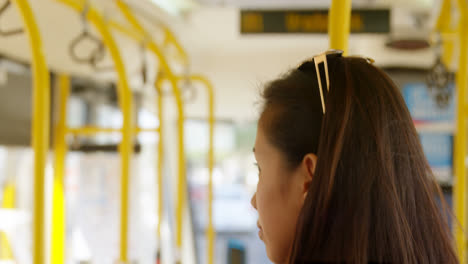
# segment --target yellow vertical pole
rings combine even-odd
[[[3,193],[2,204],[1,208],[6,209],[11,209],[15,208],[16,193],[15,186],[13,182],[8,182],[5,187]],[[14,260],[14,258],[11,246],[8,240],[7,235],[6,233],[0,231],[0,260]]]
[[[132,112],[133,108],[132,103],[132,94],[130,89],[128,83],[125,67],[116,43],[110,31],[107,27],[102,16],[97,11],[93,12],[90,12],[88,16],[91,21],[94,21],[94,24],[101,34],[105,44],[109,50],[114,62],[114,65],[118,75],[118,87],[119,101],[123,116],[122,139],[119,148],[121,159],[121,197],[120,228],[120,259],[121,263],[128,263],[128,238],[129,188],[129,184],[130,162],[133,149],[133,127]]]
[[[65,212],[65,187],[64,182],[67,146],[66,141],[66,134],[67,102],[70,91],[70,78],[66,75],[59,75],[57,81],[57,87],[59,92],[58,111],[58,120],[55,126],[54,139],[54,172],[53,195],[52,220],[51,251],[51,264],[61,264],[65,263],[65,231],[66,227]]]
[[[443,0],[440,11],[435,27],[438,31],[442,32],[450,28],[450,21],[452,6],[452,0]]]
[[[207,82],[206,86],[207,85],[209,93],[209,154],[208,152],[209,160],[209,166],[208,164],[209,172],[209,183],[208,188],[209,192],[208,196],[209,212],[209,219],[207,235],[208,239],[208,264],[214,264],[214,254],[215,236],[215,232],[213,220],[213,179],[214,157],[214,124],[215,120],[214,113],[214,100],[213,89],[211,83]]]
[[[144,35],[148,41],[148,48],[157,58],[160,64],[160,66],[165,77],[170,81],[176,101],[178,116],[177,126],[178,130],[178,191],[177,189],[178,196],[176,208],[176,243],[178,252],[176,253],[177,262],[181,262],[182,234],[182,229],[183,213],[186,206],[185,202],[187,198],[185,194],[187,191],[185,159],[184,138],[184,122],[185,120],[183,103],[181,94],[178,88],[177,79],[171,70],[165,58],[157,44],[152,40],[151,36],[144,28],[132,13],[126,4],[120,0],[116,0],[117,5],[122,13],[132,26]]]
[[[453,39],[447,38],[444,39],[444,35],[451,30],[451,20],[452,0],[443,0],[440,11],[439,16],[436,23],[435,30],[442,34],[442,61],[448,68],[451,64],[452,58],[453,57],[454,41]]]
[[[34,192],[33,227],[33,260],[34,264],[40,264],[45,263],[46,244],[45,233],[45,168],[49,143],[50,109],[50,89],[48,68],[43,53],[42,43],[40,33],[31,8],[27,0],[13,0],[19,11],[29,40],[32,58],[31,64],[34,78],[33,95],[33,108],[32,135],[32,145],[34,152]]]
[[[329,45],[331,49],[336,49],[343,50],[345,56],[348,51],[348,40],[350,32],[351,6],[351,0],[332,0],[331,6],[329,12],[328,25],[329,41]]]
[[[103,17],[97,10],[90,6],[87,6],[87,18],[96,28],[102,37],[104,44],[108,49],[114,64],[115,69],[118,77],[118,83],[117,88],[119,105],[123,116],[122,139],[119,147],[119,151],[121,160],[121,200],[120,223],[120,254],[119,259],[120,263],[128,263],[128,221],[129,205],[128,201],[129,195],[129,182],[130,164],[133,148],[133,136],[134,130],[132,113],[133,109],[132,94],[129,86],[125,67],[117,44]],[[69,6],[79,12],[83,12],[85,8],[85,1],[61,0],[56,0]]]
[[[450,68],[451,63],[453,59],[454,49],[455,48],[454,41],[450,39],[446,39],[448,40],[443,40],[442,47],[442,61],[444,65],[448,68]]]
[[[189,77],[193,81],[197,81],[202,83],[206,87],[208,96],[208,110],[209,132],[208,162],[209,175],[208,184],[208,227],[206,231],[207,243],[207,256],[208,264],[214,264],[214,251],[215,239],[216,235],[213,220],[213,178],[214,156],[214,127],[215,123],[214,108],[214,90],[212,85],[210,81],[204,77],[200,75],[193,75]]]
[[[157,164],[157,168],[158,202],[157,200],[158,205],[157,209],[158,215],[157,234],[158,244],[157,257],[160,258],[161,256],[161,227],[163,216],[163,181],[163,166],[164,158],[163,160],[164,150],[164,140],[163,133],[164,129],[163,112],[163,105],[162,88],[161,86],[162,78],[158,78],[156,81],[155,86],[158,95],[157,102],[158,113],[159,125],[159,135],[157,156],[158,156]]]
[[[467,223],[466,192],[466,170],[465,163],[467,143],[466,139],[467,135],[466,122],[467,115],[466,108],[466,91],[468,87],[468,8],[465,0],[459,0],[458,3],[461,14],[459,28],[460,50],[458,71],[456,76],[457,98],[457,115],[456,132],[454,148],[455,156],[455,182],[453,191],[455,208],[455,214],[461,226],[455,228],[455,235],[460,263],[466,263],[466,256],[467,244],[465,232]]]
[[[177,255],[180,259],[180,255],[182,246],[182,228],[183,212],[186,206],[185,202],[187,198],[185,194],[187,191],[185,159],[184,136],[184,124],[185,118],[182,97],[177,85],[177,80],[173,73],[172,73],[159,48],[154,42],[149,43],[149,48],[158,58],[165,75],[170,81],[176,100],[178,115],[177,126],[178,130],[178,187],[177,192],[178,196],[176,208],[176,244],[179,251]]]
[[[185,171],[183,141],[183,106],[180,93],[177,88],[177,81],[183,78],[175,76],[170,69],[165,58],[162,54],[159,47],[152,41],[149,41],[148,47],[157,57],[161,64],[162,72],[166,75],[163,77],[158,77],[156,84],[156,89],[158,89],[158,94],[162,95],[161,88],[161,84],[163,80],[168,79],[173,87],[178,106],[179,114],[179,174],[177,216],[176,222],[177,228],[177,243],[179,247],[181,246],[182,228],[182,214],[184,206],[183,204],[185,199],[184,195],[186,191],[186,180],[184,174],[182,180],[180,177]],[[212,203],[213,197],[212,174],[214,163],[214,101],[213,88],[210,82],[202,76],[198,75],[194,75],[189,78],[202,83],[207,87],[209,99],[209,124],[210,136],[208,157],[209,177],[209,200],[208,204],[209,210],[209,223],[207,232],[208,242],[208,259],[209,263],[213,263],[214,249],[214,241],[215,237],[212,216]],[[128,7],[120,0],[115,0],[121,11],[130,23],[135,28],[143,34],[147,40],[151,40],[150,36],[133,15]],[[172,33],[168,28],[164,27],[166,35],[165,44],[173,44],[176,48],[184,64],[188,62],[187,56],[181,45],[177,41]],[[162,112],[162,102],[158,102],[158,106]],[[159,205],[160,215],[162,215],[162,204]],[[158,181],[161,188],[162,180],[160,177]],[[159,150],[162,151],[162,145],[160,145]],[[123,31],[128,33],[128,28]],[[119,25],[116,29],[122,29]],[[131,37],[135,38],[133,32]],[[163,119],[161,114],[160,120]],[[158,193],[162,193],[161,189]],[[162,197],[158,200],[162,201]],[[157,229],[160,230],[160,225]],[[161,233],[158,230],[158,235]]]

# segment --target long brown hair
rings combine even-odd
[[[297,224],[297,231],[290,258],[290,263],[333,262],[360,263],[376,262],[395,263],[458,263],[450,231],[447,223],[445,207],[438,206],[437,198],[443,201],[440,189],[434,178],[423,152],[409,112],[397,87],[385,73],[364,59],[339,57],[328,60],[330,90],[325,99],[326,114],[322,110],[314,63],[306,63],[267,85],[263,93],[264,105],[262,115],[268,114],[268,121],[263,124],[268,140],[280,150],[292,168],[298,167],[304,156],[312,152],[318,156],[317,166]]]

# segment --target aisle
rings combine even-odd
[[[258,238],[257,231],[254,231],[249,233],[218,233],[216,239],[215,263],[220,264],[228,264],[227,258],[228,254],[228,244],[229,240],[236,240],[242,242],[242,243],[246,249],[246,263],[268,264],[272,263],[268,259],[266,254],[265,247],[262,241]],[[206,250],[205,238],[204,234],[197,234],[197,250],[199,253],[199,263],[206,263],[204,253]]]

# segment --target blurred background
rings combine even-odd
[[[212,264],[269,263],[264,246],[257,236],[257,214],[250,204],[258,179],[252,151],[260,108],[260,93],[264,84],[286,72],[304,60],[333,47],[344,48],[347,54],[370,57],[398,84],[412,116],[428,160],[449,204],[456,198],[459,206],[454,209],[463,227],[466,221],[465,190],[466,128],[464,121],[467,80],[468,46],[468,2],[461,0],[126,0],[0,0],[0,263],[55,263],[207,263]],[[466,249],[466,237],[459,231],[456,236],[463,259]]]

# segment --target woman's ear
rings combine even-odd
[[[306,155],[305,155],[302,162],[301,167],[302,167],[303,181],[302,187],[304,198],[307,196],[307,193],[314,176],[317,163],[317,156],[314,154],[310,153]]]

